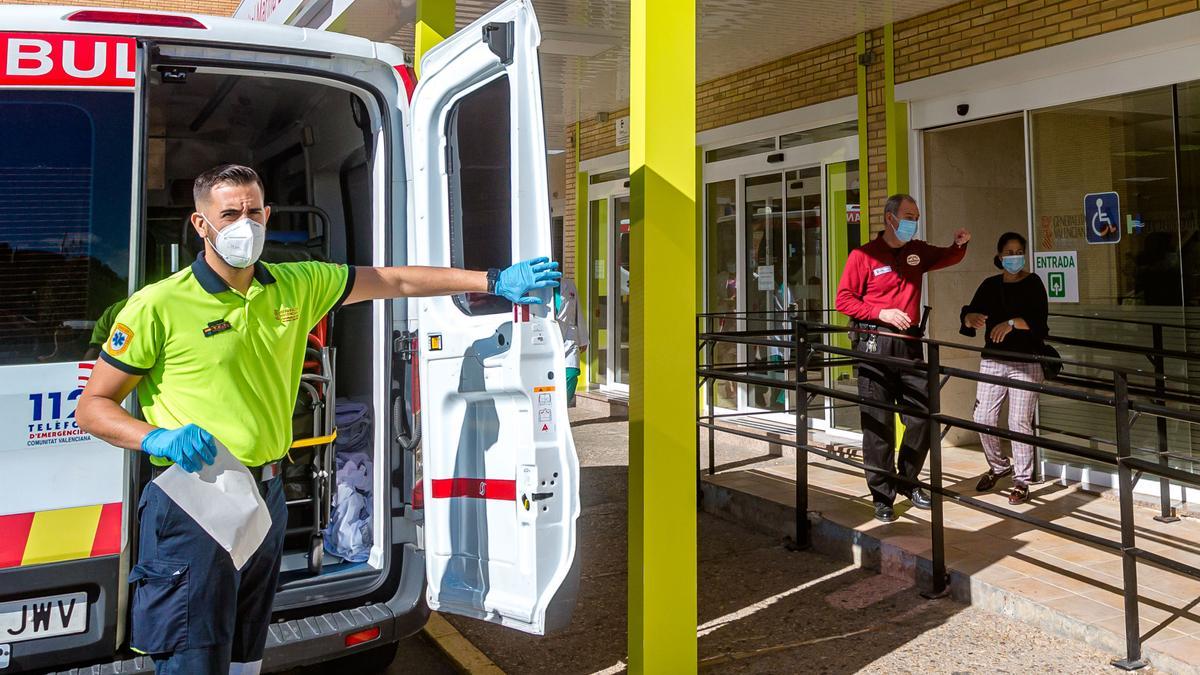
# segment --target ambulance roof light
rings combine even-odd
[[[179,15],[137,12],[106,10],[79,10],[65,17],[68,21],[119,24],[125,24],[194,29],[206,29],[205,25],[191,17]]]

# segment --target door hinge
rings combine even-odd
[[[393,353],[399,355],[404,361],[409,361],[418,350],[417,333],[408,331],[403,331],[394,337],[393,342]]]
[[[483,38],[492,52],[496,54],[504,65],[509,65],[513,62],[515,46],[514,39],[514,25],[512,21],[503,23],[493,22],[486,24],[483,28]]]

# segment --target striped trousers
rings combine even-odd
[[[973,417],[976,423],[991,426],[997,425],[1001,406],[1007,397],[1009,404],[1008,427],[1010,431],[1033,435],[1033,420],[1037,405],[1038,393],[991,383],[979,382]],[[1040,384],[1044,378],[1041,364],[998,360],[983,358],[980,365],[981,374]],[[1028,485],[1033,476],[1034,446],[1014,441],[1012,445],[1012,463],[1014,484]],[[1010,468],[1010,462],[1002,453],[1001,440],[995,436],[980,434],[986,459],[993,473],[999,473]]]

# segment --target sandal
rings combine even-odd
[[[1008,497],[1008,501],[1010,505],[1017,505],[1026,502],[1029,497],[1029,490],[1027,486],[1020,484],[1015,484],[1010,490]]]
[[[986,492],[991,490],[1000,479],[1012,473],[1012,467],[1010,466],[997,473],[990,471],[981,477],[975,488],[977,492]]]

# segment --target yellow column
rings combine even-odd
[[[895,97],[895,81],[893,24],[888,23],[884,28],[885,118],[886,140],[887,180],[889,194],[908,193],[908,108],[906,102],[896,102]]]
[[[884,25],[884,86],[887,188],[889,195],[908,192],[908,112],[906,103],[895,102],[894,39],[892,23]],[[895,446],[898,452],[901,446],[906,428],[898,414],[895,417]],[[914,321],[918,321],[920,317],[914,317]]]
[[[456,4],[455,0],[417,0],[414,49],[414,68],[418,79],[421,74],[421,61],[427,51],[450,35],[455,31],[455,20]]]
[[[695,49],[695,0],[631,0],[630,63],[630,146],[632,251],[629,506],[629,671],[634,674],[695,672],[697,665],[696,502],[694,456],[695,447],[694,348],[696,244],[695,230],[696,172]]]

